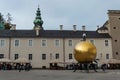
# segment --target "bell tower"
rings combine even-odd
[[[108,14],[109,20],[108,21],[109,25],[108,29],[110,36],[111,34],[112,40],[112,46],[113,54],[113,58],[118,59],[120,59],[120,10],[108,10]]]
[[[36,12],[36,16],[34,22],[34,30],[36,28],[40,28],[40,30],[43,30],[42,24],[43,26],[43,21],[41,17],[40,9],[38,5],[38,8]]]

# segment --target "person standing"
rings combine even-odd
[[[24,66],[25,65],[21,64],[19,66],[19,72],[22,72],[20,71],[24,69]]]
[[[107,64],[105,63],[101,65],[101,69],[105,72],[107,68]]]

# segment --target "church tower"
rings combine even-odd
[[[38,29],[43,30],[42,24],[43,26],[43,21],[41,17],[40,9],[39,6],[36,12],[36,16],[34,22],[34,29],[36,28],[40,28]]]
[[[120,10],[108,10],[108,18],[109,16],[108,24],[109,22],[108,29],[110,36],[111,34],[112,40],[112,44],[113,54],[113,58],[118,59],[120,59]]]

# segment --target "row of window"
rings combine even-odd
[[[44,53],[43,53],[41,58],[42,60],[46,60],[46,56],[48,56]],[[32,60],[33,58],[33,54],[28,54],[28,60]],[[60,54],[58,53],[55,54],[55,59],[59,59],[60,58]],[[68,54],[69,60],[72,59],[73,59],[73,54],[71,53]],[[14,54],[14,60],[18,59],[19,58],[19,54]],[[110,59],[110,56],[107,52],[106,57],[106,59]],[[50,60],[52,60],[54,56],[50,53]],[[0,54],[0,58],[4,58],[4,54]],[[102,58],[102,52],[100,55],[100,58]]]
[[[42,47],[46,47],[47,45],[47,40],[41,40],[41,45]],[[14,40],[14,46],[16,46],[16,47],[20,45],[20,40]],[[5,46],[5,40],[0,40],[0,46],[3,47]],[[60,46],[60,40],[55,40],[55,46],[58,47]],[[28,40],[28,46],[33,46],[33,40]],[[73,46],[73,40],[68,40],[68,46]],[[105,46],[108,46],[108,40],[105,40]],[[94,40],[90,40],[90,42],[94,44]]]
[[[41,45],[42,47],[46,47],[47,45],[47,40],[41,40]],[[16,47],[20,45],[20,40],[14,40],[14,46],[16,46]],[[59,47],[60,45],[60,40],[55,40],[55,44],[54,42],[55,46]],[[5,40],[0,40],[0,46],[3,47],[5,46]],[[33,46],[33,40],[28,40],[28,46]],[[69,46],[73,46],[73,44],[72,40],[68,40],[68,44]]]
[[[32,60],[33,58],[33,54],[28,54],[28,60]],[[46,60],[46,56],[48,56],[44,53],[43,53],[41,58],[43,59],[41,60]],[[55,54],[55,59],[59,59],[60,58],[60,54],[58,53]],[[14,54],[14,60],[18,59],[19,58],[19,54]],[[69,59],[73,59],[73,56],[71,52],[69,55]],[[4,54],[0,54],[0,58],[4,58]],[[50,54],[50,58],[52,61],[53,56],[54,55]]]
[[[110,59],[110,56],[107,52],[106,57],[106,59]],[[101,59],[103,56],[101,52],[100,57]]]

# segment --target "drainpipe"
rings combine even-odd
[[[11,37],[9,37],[9,53],[8,57],[10,60],[11,52]]]
[[[65,38],[63,38],[63,61],[65,64]],[[65,69],[65,65],[64,63],[64,67]]]

